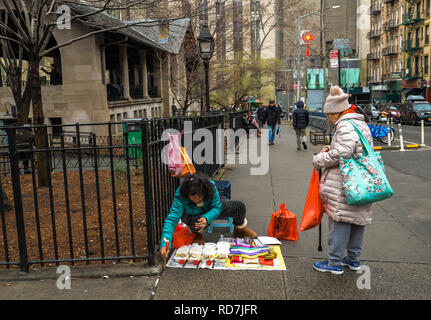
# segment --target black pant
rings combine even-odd
[[[30,172],[29,165],[29,161],[31,161],[33,156],[32,152],[20,152],[18,155],[18,159],[23,162],[24,171],[27,172],[25,173]]]
[[[238,226],[243,225],[246,214],[246,207],[244,203],[240,201],[236,200],[230,200],[222,199],[222,211],[219,217],[227,218],[232,217],[234,226]],[[194,234],[199,234],[194,226],[197,221],[202,215],[191,215],[186,212],[182,215],[181,219],[190,229]]]

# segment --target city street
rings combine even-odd
[[[390,199],[377,203],[373,207],[373,224],[366,229],[362,259],[362,263],[370,267],[372,277],[371,290],[361,290],[356,287],[356,280],[360,276],[347,269],[341,277],[320,273],[312,269],[312,262],[325,259],[327,251],[327,220],[325,216],[322,222],[323,240],[323,252],[317,251],[318,239],[318,232],[317,228],[300,233],[297,242],[282,241],[282,251],[288,271],[276,272],[224,271],[210,272],[206,270],[187,270],[168,268],[162,275],[155,299],[193,299],[197,297],[201,299],[275,299],[279,300],[308,299],[431,299],[431,217],[429,213],[430,201],[431,179],[426,180],[415,175],[403,172],[405,165],[411,165],[408,160],[398,164],[399,155],[414,160],[423,151],[408,151],[404,153],[384,151],[383,156],[387,169],[389,179],[396,194]],[[249,176],[249,166],[235,166],[227,171],[223,178],[232,182],[232,198],[246,202],[249,226],[261,235],[267,235],[271,214],[284,202],[291,212],[296,213],[298,224],[300,223],[307,189],[312,170],[311,161],[312,154],[320,150],[320,146],[311,146],[308,151],[296,151],[295,135],[289,123],[282,127],[283,136],[270,149],[270,173],[265,176]],[[187,281],[192,277],[194,282]],[[211,239],[217,238],[211,234]]]
[[[202,299],[216,304],[224,302],[265,300],[271,302],[303,300],[431,300],[431,4],[431,0],[178,0],[94,1],[0,0],[0,300],[148,300],[149,304],[169,300],[173,308],[161,308],[161,318],[181,318],[186,315],[206,317],[209,307],[184,308],[183,301],[199,304]],[[197,241],[217,243],[221,236],[238,239],[182,251],[165,266],[170,244],[176,246],[182,220],[198,236]],[[319,209],[312,218],[316,227],[299,233],[314,166],[321,168],[320,193],[314,197]],[[365,157],[358,160],[366,169],[344,164],[363,147],[371,154],[362,136],[356,145],[359,129],[368,140],[368,126],[362,119],[372,119],[375,150],[382,155],[387,180],[377,162]],[[274,230],[290,236],[273,235],[282,242],[279,248],[246,241],[256,235],[267,236]],[[395,139],[388,145],[385,119],[398,119],[408,124],[391,124]],[[294,316],[289,307],[279,311],[271,305],[274,316]],[[296,229],[291,219],[278,213],[285,207],[296,217]],[[344,195],[348,198],[371,197],[347,206]],[[263,319],[272,318],[260,308],[255,315]],[[347,118],[356,123],[355,129],[343,127]],[[229,219],[229,224],[216,224],[219,217]],[[346,316],[366,310],[353,307]],[[237,203],[216,198],[218,192]],[[285,240],[297,232],[300,236],[293,241]],[[330,309],[313,309],[323,315]],[[208,179],[222,182],[213,187]],[[351,264],[342,259],[346,251]],[[414,126],[419,120],[430,123]]]
[[[425,125],[424,130],[424,137],[425,147],[415,148],[406,148],[404,152],[400,152],[399,150],[387,150],[381,151],[384,155],[385,164],[394,168],[401,172],[431,181],[431,125]],[[402,125],[402,129],[404,142],[404,145],[421,144],[421,126]],[[400,145],[399,127],[396,123],[393,127],[396,132],[395,138],[391,145]],[[375,142],[375,146],[387,146],[379,142]]]
[[[405,143],[410,144],[420,144],[421,142],[421,127],[420,125],[416,126],[408,125],[402,125],[402,130]],[[425,144],[431,146],[431,125],[425,123],[424,128],[424,132]],[[394,124],[396,125],[392,125],[392,126],[396,132],[395,141],[397,141],[393,144],[399,144],[399,128],[398,124]]]

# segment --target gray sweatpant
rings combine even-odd
[[[297,146],[300,150],[301,148],[301,143],[306,141],[305,139],[306,133],[306,129],[295,129],[296,133],[297,141]]]
[[[341,266],[341,261],[345,256],[346,248],[348,254],[347,259],[353,262],[359,262],[359,257],[361,253],[365,226],[361,226],[342,222],[337,222],[328,217],[329,230],[328,239],[328,244],[329,248],[328,257],[330,266]]]

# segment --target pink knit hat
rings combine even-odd
[[[326,100],[323,110],[324,113],[339,113],[344,111],[350,108],[350,105],[348,99],[349,98],[348,94],[344,93],[342,89],[340,87],[336,86],[332,86],[330,90],[330,93]]]

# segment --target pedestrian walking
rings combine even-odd
[[[265,108],[264,117],[264,122],[268,125],[269,133],[269,145],[274,145],[274,140],[276,133],[276,128],[280,126],[280,108],[278,108],[275,104],[275,102],[272,98],[269,102],[269,105]]]
[[[234,228],[233,236],[241,238],[249,237],[254,239],[257,238],[257,233],[247,227],[246,210],[245,204],[241,201],[224,199],[220,195],[214,182],[202,175],[196,174],[186,178],[177,190],[175,194],[172,206],[163,226],[161,245],[161,253],[165,260],[171,247],[174,230],[180,220],[185,223],[196,236],[195,241],[203,245],[204,241],[202,234],[203,230],[207,228],[208,224],[219,217],[232,217]]]
[[[360,139],[352,124],[345,120],[350,120],[357,126],[373,149],[373,140],[369,129],[361,110],[349,104],[347,96],[339,86],[331,87],[330,94],[326,100],[323,111],[330,122],[336,126],[333,138],[330,146],[325,146],[320,153],[314,156],[312,162],[314,167],[323,171],[320,182],[320,196],[325,212],[328,216],[329,227],[328,240],[329,251],[328,260],[321,262],[315,262],[313,266],[317,271],[343,274],[343,265],[357,271],[360,267],[359,257],[361,253],[365,226],[371,224],[372,220],[371,204],[361,205],[348,205],[342,185],[342,178],[339,166],[340,158],[348,159],[352,157],[361,157],[363,152]],[[347,249],[347,256],[344,255]]]
[[[257,111],[257,119],[259,124],[259,128],[262,129],[264,125],[265,111],[265,110],[262,104],[259,104],[259,107]]]
[[[31,128],[29,124],[25,124],[18,132],[16,138],[16,145],[18,150],[21,150],[18,154],[18,159],[23,162],[24,170],[24,174],[31,173],[29,167],[29,162],[33,156],[33,151],[32,153],[34,142],[34,136],[32,132]]]
[[[304,149],[307,150],[306,137],[306,128],[308,127],[309,123],[309,111],[304,108],[304,104],[301,100],[296,103],[297,107],[293,113],[293,128],[295,129],[297,138],[297,150],[301,151],[301,142]]]
[[[249,113],[244,114],[242,117],[241,125],[242,127],[246,132],[248,139],[250,136],[250,130],[256,130],[257,134],[258,128],[257,123],[250,111]]]

